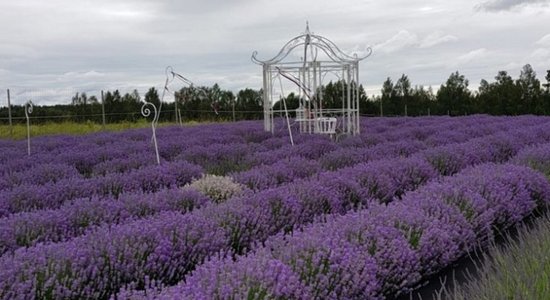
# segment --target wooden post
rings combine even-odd
[[[105,130],[106,123],[105,118],[105,104],[104,93],[102,89],[101,93],[102,107],[102,130]]]
[[[233,100],[232,103],[232,112],[233,122],[237,121],[236,120],[235,113],[235,100]]]
[[[14,138],[13,137],[13,130],[12,121],[11,108],[10,91],[11,90],[7,89],[7,94],[8,112],[9,125],[10,131],[10,137]]]
[[[178,99],[176,91],[174,94],[175,108],[175,121],[178,125],[179,124],[181,123],[179,119],[178,112],[178,101],[177,101]]]

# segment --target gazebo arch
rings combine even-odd
[[[276,110],[273,106],[277,96],[284,98],[281,80],[290,81],[298,88],[299,107],[296,111],[296,120],[300,125],[300,131],[304,133],[335,133],[336,128],[343,133],[354,135],[360,133],[359,118],[359,62],[372,54],[372,49],[367,47],[365,55],[360,57],[356,54],[349,55],[340,50],[333,42],[322,36],[311,33],[308,24],[304,33],[292,39],[284,45],[276,56],[267,60],[260,60],[257,56],[257,51],[253,52],[251,59],[255,63],[263,67],[263,88],[264,130],[274,132],[274,114],[287,111]],[[323,93],[321,88],[325,77],[329,74],[336,76],[345,86],[342,90],[342,108],[323,109]],[[287,59],[293,51],[303,49],[300,60]],[[281,87],[278,96],[276,82],[277,78]],[[322,57],[318,60],[319,52]]]

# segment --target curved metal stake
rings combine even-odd
[[[293,147],[294,145],[294,144],[292,132],[290,124],[288,111],[286,102],[285,98],[282,98],[284,106],[286,118],[287,125],[289,133],[291,144]]]
[[[157,115],[155,106],[155,114],[154,118],[155,126],[158,122],[158,118],[162,109],[162,105],[165,95],[166,91],[169,91],[168,85],[174,80],[175,76],[175,75],[171,66],[167,66],[165,70],[166,79],[165,82],[160,100],[160,102]],[[143,106],[142,109],[143,111]]]
[[[29,114],[32,114],[33,110],[33,104],[31,100],[29,100],[25,105],[25,114],[27,126],[27,152],[29,157],[31,155],[30,144],[30,121]]]
[[[194,87],[194,83],[192,81],[177,73],[173,70],[172,66],[167,66],[165,70],[166,79],[164,87],[162,93],[158,110],[158,114],[155,115],[155,125],[157,125],[159,120],[160,115],[162,108],[162,104],[164,101],[165,94],[170,91],[169,85],[176,79],[188,85],[191,89]],[[206,92],[201,88],[199,87],[197,90],[207,96]],[[176,120],[178,115],[178,110],[175,110]],[[213,108],[217,116],[219,111]],[[181,114],[179,117],[180,125],[181,123]],[[174,100],[177,101],[177,99]]]
[[[283,101],[287,126],[291,143],[292,146],[294,146],[293,136],[292,133],[289,117],[286,101],[286,99],[285,98],[281,96],[279,101]],[[284,92],[282,82],[280,74],[278,77],[281,91],[281,94],[284,95]],[[277,70],[280,72],[280,69]]]
[[[152,139],[154,144],[156,155],[157,164],[160,165],[160,159],[156,135],[156,122],[158,119],[158,112],[156,107],[153,103],[147,102],[145,102],[141,108],[141,113],[144,117],[148,118],[151,114],[151,109],[146,106],[151,106],[153,110],[154,114],[154,117],[151,123],[152,129]]]

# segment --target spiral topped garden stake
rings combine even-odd
[[[32,114],[33,110],[33,104],[31,100],[29,100],[25,105],[25,114],[27,125],[27,150],[29,157],[31,153],[30,148],[30,121],[29,114]]]
[[[156,107],[153,103],[149,102],[146,102],[142,105],[141,110],[141,114],[146,118],[150,116],[152,111],[151,112],[151,107],[152,109],[154,114],[153,119],[151,123],[152,127],[152,140],[154,144],[156,154],[157,164],[161,165],[160,164],[160,160],[157,141],[156,136],[156,123],[158,120],[159,115]]]

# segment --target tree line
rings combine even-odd
[[[351,83],[352,91],[359,90],[360,111],[361,115],[379,116],[464,115],[481,113],[495,115],[514,115],[525,114],[550,115],[550,70],[548,70],[543,83],[537,77],[530,64],[526,64],[521,70],[519,78],[514,79],[505,71],[499,71],[492,82],[482,79],[476,92],[469,88],[469,80],[457,71],[452,73],[446,81],[434,92],[432,88],[419,85],[413,86],[408,76],[404,74],[395,81],[388,77],[383,83],[380,95],[368,97],[362,85],[357,86],[355,82]],[[71,104],[35,107],[32,116],[36,122],[61,120],[102,122],[103,110],[106,122],[136,121],[142,119],[141,110],[144,100],[162,108],[159,121],[174,121],[180,116],[183,121],[228,120],[259,119],[263,117],[262,90],[246,88],[235,94],[231,91],[220,88],[217,83],[210,87],[185,87],[173,93],[175,101],[169,103],[163,102],[161,107],[160,91],[152,86],[142,97],[137,90],[123,94],[118,90],[107,91],[102,95],[103,102],[96,96],[89,96],[84,93],[76,93],[71,100]],[[342,95],[347,93],[348,85],[341,81],[328,83],[318,89],[317,94],[323,93],[322,108],[342,108]],[[284,97],[289,111],[298,108],[300,100],[294,92]],[[12,116],[24,116],[24,106],[12,105]],[[0,109],[0,119],[7,124],[8,110],[6,106]],[[282,102],[275,102],[274,109],[283,109]]]
[[[494,115],[518,115],[523,114],[550,115],[550,70],[548,70],[543,84],[537,77],[531,65],[527,64],[521,69],[519,77],[515,80],[505,71],[499,71],[492,82],[482,79],[476,92],[469,89],[469,81],[457,71],[451,74],[444,84],[440,86],[436,93],[430,88],[419,86],[413,88],[408,77],[404,73],[395,83],[388,77],[383,84],[380,96],[374,97],[372,102],[379,108],[365,112],[368,114],[414,116],[431,114],[436,115],[450,115],[455,116],[480,113]]]
[[[144,101],[152,103],[160,110],[159,122],[174,122],[178,116],[184,121],[198,121],[259,119],[263,117],[262,104],[262,91],[247,88],[239,91],[236,95],[231,91],[221,89],[219,85],[215,84],[211,87],[186,87],[176,91],[173,95],[175,102],[161,102],[160,92],[155,87],[151,87],[142,97],[137,90],[123,94],[118,90],[104,92],[103,97],[89,96],[85,93],[76,93],[71,99],[71,103],[45,106],[35,106],[31,115],[34,123],[58,121],[92,122],[101,123],[105,114],[105,123],[113,123],[127,121],[133,122],[144,119],[141,112]],[[15,123],[25,122],[24,105],[11,105],[11,112]],[[0,110],[0,119],[3,125],[8,123],[8,108],[3,106]],[[176,106],[178,110],[178,115],[176,115]]]

